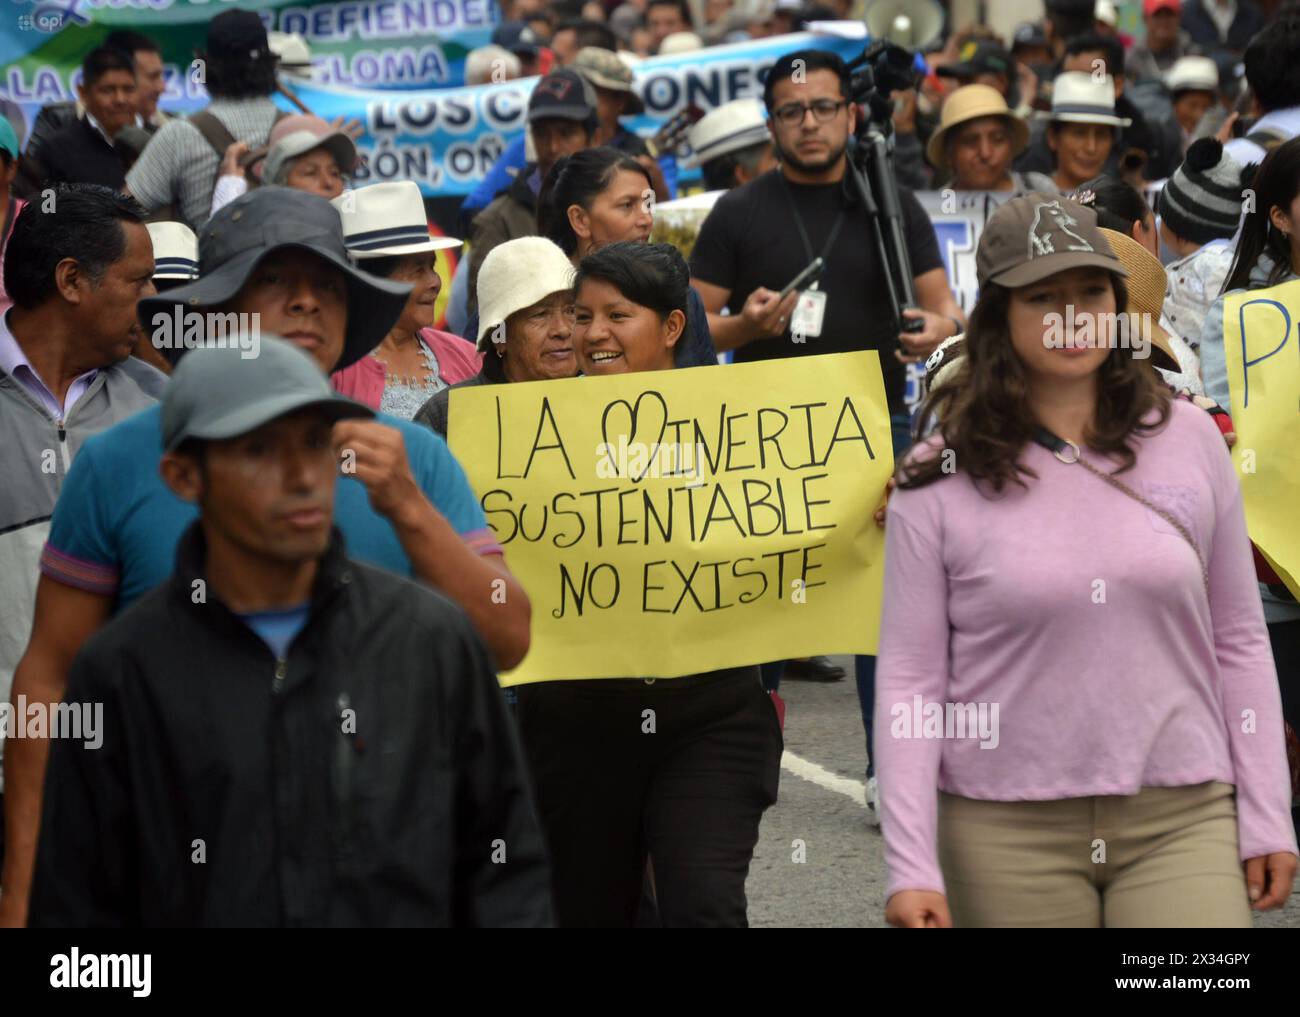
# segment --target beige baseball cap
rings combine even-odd
[[[977,279],[980,288],[992,282],[1012,289],[1025,286],[1062,271],[1080,267],[1098,267],[1126,276],[1127,271],[1098,228],[1094,211],[1059,195],[1042,192],[1031,192],[1006,202],[990,218],[980,238],[976,256]]]
[[[625,115],[634,115],[644,112],[644,105],[634,88],[634,75],[630,66],[616,52],[593,46],[587,46],[579,49],[571,66],[597,88],[626,93],[630,97],[624,111]]]

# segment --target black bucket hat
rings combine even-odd
[[[198,231],[200,277],[195,282],[140,300],[136,306],[139,319],[147,334],[155,314],[168,312],[179,303],[187,310],[205,310],[226,303],[241,290],[257,265],[270,254],[290,247],[311,252],[343,272],[348,294],[348,312],[343,351],[334,371],[354,364],[376,347],[400,317],[412,286],[377,277],[356,267],[349,259],[344,242],[341,217],[325,198],[295,189],[276,186],[260,186],[224,206]],[[185,350],[166,350],[174,360]]]

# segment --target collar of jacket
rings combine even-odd
[[[313,585],[310,601],[309,621],[334,600],[353,580],[352,566],[346,556],[342,536],[338,528],[333,527],[329,544],[321,559]],[[205,564],[206,558],[206,540],[200,520],[195,520],[177,542],[176,565],[172,580],[174,593],[188,603],[194,603],[192,595],[196,582],[202,582],[206,588]],[[213,600],[222,603],[214,595]],[[229,606],[221,604],[229,612]]]
[[[536,211],[538,196],[531,183],[532,178],[537,172],[536,164],[528,164],[524,169],[520,171],[512,182],[507,192],[509,196],[531,211]]]

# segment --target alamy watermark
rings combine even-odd
[[[5,738],[43,738],[81,740],[85,749],[99,749],[103,742],[103,703],[48,703],[40,701],[28,702],[26,694],[18,694],[16,703],[0,702],[0,730]]]
[[[107,988],[130,989],[134,998],[148,997],[151,992],[151,954],[117,954],[83,953],[74,945],[67,954],[59,953],[51,957],[49,983],[52,988]]]
[[[646,479],[673,478],[704,479],[704,465],[707,461],[707,448],[702,444],[655,443],[650,445],[640,442],[630,442],[623,434],[617,442],[601,442],[596,447],[596,475],[602,479],[630,479],[636,481]]]
[[[890,709],[891,720],[890,731],[891,737],[903,739],[970,739],[980,741],[980,749],[995,749],[1000,742],[999,725],[999,703],[925,702],[921,694],[915,694],[910,702],[896,702]]]
[[[240,349],[242,359],[255,359],[259,355],[261,341],[260,318],[259,313],[213,312],[188,311],[183,304],[174,304],[170,311],[157,311],[152,318],[151,342],[156,350],[192,350],[204,347]]]
[[[1130,349],[1135,359],[1145,359],[1150,356],[1153,332],[1152,316],[1144,312],[1108,312],[1075,314],[1074,305],[1066,305],[1066,315],[1054,312],[1044,315],[1043,322],[1046,329],[1043,335],[1044,347],[1051,349],[1079,349],[1083,348]]]

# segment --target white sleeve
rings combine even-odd
[[[213,193],[210,215],[215,215],[219,209],[244,194],[248,188],[246,179],[241,175],[224,175],[218,177]]]

